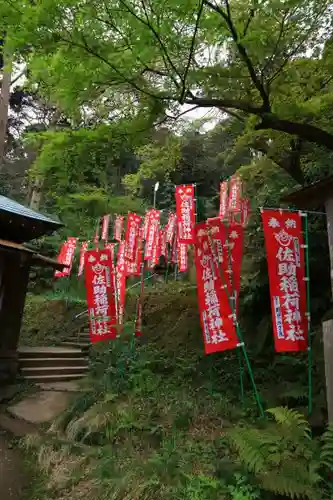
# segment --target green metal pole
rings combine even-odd
[[[236,330],[237,336],[239,340],[239,345],[242,349],[246,365],[248,369],[250,378],[254,393],[255,398],[260,412],[260,416],[264,418],[265,416],[263,408],[261,401],[254,378],[254,377],[251,365],[246,349],[245,345],[238,322],[236,313],[234,311],[228,290],[227,289],[226,282],[223,273],[220,268],[219,264],[214,247],[213,241],[208,230],[208,235],[214,259],[215,259],[218,264],[218,267],[222,282],[225,287],[226,292],[231,309],[233,312],[233,317]]]
[[[240,383],[240,389],[242,403],[244,400],[244,392],[243,373],[243,367],[241,353],[239,346],[237,349],[237,356],[239,365]]]
[[[304,229],[305,251],[305,259],[306,281],[307,305],[308,336],[308,345],[307,349],[308,353],[308,412],[310,416],[313,410],[312,391],[312,353],[311,330],[311,317],[310,313],[311,309],[310,304],[310,275],[309,252],[308,224],[308,218],[307,213],[301,213],[304,218]]]

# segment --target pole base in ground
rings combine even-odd
[[[323,321],[322,325],[323,331],[323,338],[324,352],[325,366],[326,388],[327,401],[328,419],[329,424],[333,424],[333,361],[333,319],[330,319]]]

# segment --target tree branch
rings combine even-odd
[[[165,58],[169,64],[172,70],[173,70],[180,80],[182,80],[182,78],[170,57],[167,49],[161,39],[159,34],[154,27],[150,22],[146,8],[143,0],[141,0],[141,3],[145,12],[146,17],[146,21],[136,14],[136,12],[131,9],[124,0],[118,0],[124,8],[141,23],[145,26],[152,32],[158,43],[164,55],[162,55],[163,59]],[[173,77],[173,82],[175,83],[176,87],[180,88],[180,84]],[[165,62],[166,69],[169,69],[166,63]]]
[[[194,31],[191,43],[189,55],[187,63],[182,80],[183,86],[180,98],[180,102],[182,102],[185,96],[186,92],[186,81],[189,69],[191,64],[194,51],[196,37],[199,26],[200,20],[203,10],[204,4],[203,0],[199,0],[199,7]]]
[[[255,127],[255,130],[259,130],[270,129],[280,131],[288,134],[293,135],[308,141],[309,142],[324,146],[333,152],[333,135],[315,126],[305,123],[301,123],[279,118],[278,116],[272,113],[264,113],[262,117],[262,122]]]
[[[133,79],[126,76],[115,66],[107,59],[105,58],[97,52],[94,51],[87,43],[83,35],[81,35],[83,41],[83,45],[70,39],[67,39],[61,36],[59,37],[61,41],[63,41],[71,45],[82,49],[91,55],[97,58],[106,64],[121,78],[122,82],[131,86],[139,92],[140,92],[147,96],[157,100],[174,100],[168,96],[159,96],[150,92],[145,89],[141,88]]]
[[[298,139],[295,141],[293,138],[290,142],[291,150],[284,152],[278,156],[270,151],[270,148],[266,141],[262,138],[258,138],[250,145],[254,150],[259,151],[276,164],[287,172],[294,179],[301,184],[305,183],[303,173],[301,167],[300,160],[302,148],[302,140]]]
[[[220,7],[215,5],[209,0],[203,0],[205,4],[221,16],[227,25],[233,40],[237,48],[239,54],[246,66],[250,75],[252,81],[259,93],[263,102],[262,109],[267,112],[271,111],[270,110],[270,104],[268,95],[262,83],[256,73],[255,69],[249,56],[245,48],[241,42],[236,29],[231,18],[230,8],[228,0],[226,0],[227,13]]]
[[[215,107],[224,110],[227,108],[243,111],[247,113],[256,115],[260,117],[263,113],[262,107],[256,106],[252,104],[247,101],[227,99],[222,99],[199,97],[193,97],[186,99],[185,98],[184,103],[192,105],[197,105],[201,107]]]

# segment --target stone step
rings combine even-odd
[[[81,353],[81,357],[67,358],[56,358],[50,357],[52,358],[46,357],[42,358],[32,357],[33,358],[27,357],[20,357],[19,362],[20,368],[39,367],[46,367],[67,366],[71,366],[84,367],[88,366],[88,358]]]
[[[89,367],[85,366],[77,367],[79,366],[71,366],[62,365],[58,366],[52,366],[44,367],[46,366],[28,367],[21,367],[21,373],[23,377],[28,378],[35,377],[35,376],[39,377],[42,375],[63,375],[84,374],[88,371]]]
[[[78,336],[71,336],[67,337],[65,341],[69,341],[90,342],[90,336],[80,335]]]
[[[74,348],[78,348],[82,351],[80,352],[88,350],[90,346],[90,342],[84,341],[73,341],[69,340],[67,341],[62,341],[61,344],[62,346],[70,348],[70,347]]]
[[[81,358],[83,354],[81,349],[68,346],[68,347],[19,347],[18,352],[19,359],[24,358],[77,358]]]
[[[38,375],[36,374],[32,374],[24,375],[24,379],[37,384],[51,383],[62,382],[80,379],[82,378],[87,374],[78,372],[77,373],[65,374],[59,374],[59,373],[55,375],[53,374],[48,375],[42,374]]]

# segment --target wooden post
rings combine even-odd
[[[325,364],[326,392],[328,415],[328,421],[331,425],[333,422],[333,317],[330,319],[325,320],[322,325],[323,331],[323,340]],[[325,203],[327,223],[328,242],[329,246],[330,264],[330,273],[332,296],[333,298],[333,194],[332,197],[327,199]]]
[[[0,311],[0,385],[6,384],[11,382],[15,379],[18,368],[18,363],[17,348],[19,340],[20,331],[29,276],[30,264],[30,256],[24,252],[14,251],[16,252],[3,252],[1,256],[3,259],[3,264],[1,288],[1,293],[2,299]]]

